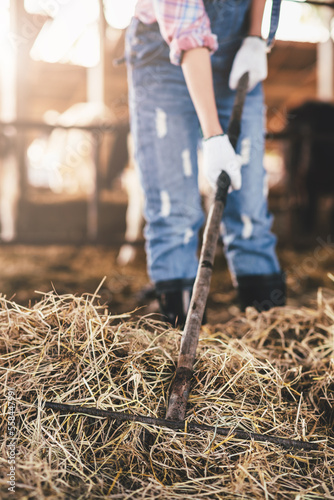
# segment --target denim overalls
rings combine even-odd
[[[171,64],[169,60],[169,48],[160,35],[158,24],[145,25],[137,19],[133,19],[127,31],[126,44],[126,57],[128,69],[131,126],[135,147],[135,157],[145,195],[145,213],[146,223],[145,234],[149,276],[155,284],[169,280],[182,280],[185,284],[193,282],[197,271],[198,232],[204,220],[198,188],[198,175],[197,154],[200,126],[180,67]],[[259,83],[252,92],[248,93],[243,113],[241,133],[236,151],[243,156],[242,177],[242,189],[229,194],[222,222],[222,229],[225,252],[231,274],[235,278],[247,275],[268,275],[281,272],[275,251],[276,238],[270,231],[272,219],[267,209],[267,186],[266,175],[263,165],[265,119],[262,87]],[[212,63],[216,100],[220,119],[223,129],[227,130],[235,93],[229,89],[228,80],[233,60],[248,30],[248,14],[251,0],[204,0],[206,10],[210,19],[212,32],[218,36],[219,48],[212,56]]]

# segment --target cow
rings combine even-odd
[[[102,138],[103,132],[99,133],[98,126],[112,122],[112,113],[103,103],[76,103],[61,114],[51,110],[45,114],[45,122],[54,127],[50,135],[37,138],[30,145],[27,150],[28,170],[28,181],[38,187],[47,187],[56,193],[82,194],[88,197],[92,196],[96,188],[96,149],[98,141]],[[17,238],[17,218],[20,193],[20,177],[18,161],[16,150],[16,132],[14,126],[5,126],[0,131],[0,241],[9,243]],[[76,128],[76,126],[97,126],[97,132],[93,132]],[[63,127],[74,127],[69,129],[57,128],[57,124]]]
[[[76,103],[61,114],[49,111],[45,116],[45,121],[55,127],[47,139],[37,138],[28,148],[30,179],[37,187],[41,187],[44,182],[45,187],[49,187],[54,193],[82,194],[90,197],[96,188],[96,160],[95,155],[97,143],[101,138],[101,134],[74,127],[93,126],[97,127],[111,121],[111,112],[104,104],[95,102],[90,103]],[[38,159],[33,153],[38,144],[40,153]],[[64,127],[73,127],[68,129],[57,127],[57,125]]]
[[[285,143],[285,162],[290,209],[297,209],[300,215],[297,225],[307,233],[311,233],[315,228],[320,199],[326,196],[333,207],[334,199],[334,105],[329,103],[317,101],[308,101],[300,106],[290,110],[287,116],[287,124],[285,131],[287,139]]]

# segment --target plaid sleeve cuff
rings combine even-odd
[[[217,36],[211,33],[209,34],[200,34],[192,33],[182,35],[178,38],[173,39],[170,45],[170,60],[172,64],[176,65],[180,65],[182,61],[182,56],[185,51],[195,48],[200,47],[207,47],[211,53],[217,50],[218,46]]]

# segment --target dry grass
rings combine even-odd
[[[66,415],[43,409],[43,401],[53,401],[160,417],[164,416],[179,347],[180,333],[146,317],[138,322],[131,322],[131,317],[112,317],[96,304],[96,297],[47,294],[33,308],[25,308],[0,297],[0,376],[3,414],[1,433],[6,437],[1,446],[1,498],[54,499],[62,498],[161,499],[273,499],[334,499],[334,296],[320,291],[315,309],[283,308],[260,314],[250,309],[238,319],[214,328],[203,328],[196,361],[194,383],[189,400],[187,420],[321,443],[321,450],[308,452],[283,449],[275,445],[236,440],[232,435],[226,438],[203,432],[194,434],[150,427],[156,441],[149,451],[144,449],[139,438],[144,424],[115,422],[81,415]],[[7,493],[8,452],[8,388],[15,390],[16,404],[16,494]]]

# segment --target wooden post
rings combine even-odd
[[[24,6],[24,0],[11,0],[10,4],[11,8],[11,44],[15,52],[16,70],[16,84],[15,88],[16,96],[16,119],[18,120],[27,118],[28,112],[27,110],[29,99],[28,77],[29,73],[30,51],[40,27],[35,25],[31,20],[30,16],[26,12]],[[23,204],[26,197],[28,184],[26,166],[26,148],[25,131],[20,132],[16,135],[18,136],[17,155],[20,177],[20,200]]]
[[[99,27],[100,58],[96,66],[87,68],[87,88],[86,92],[87,96],[87,102],[96,102],[105,103],[105,79],[104,75],[105,69],[105,32],[106,26],[104,14],[103,0],[99,0],[99,4],[100,10],[98,23]]]
[[[317,97],[322,100],[327,101],[333,100],[333,78],[334,60],[333,41],[330,35],[326,42],[319,42],[317,45]],[[323,10],[329,32],[331,28],[332,9],[323,7]]]
[[[16,94],[17,78],[16,70],[17,66],[17,49],[11,42],[10,33],[3,42],[0,48],[0,62],[1,60],[0,73],[1,82],[0,84],[1,90],[0,97],[1,101],[0,106],[0,117],[2,121],[15,121],[17,117],[17,96]],[[12,1],[10,11],[10,32],[16,31],[16,2]]]
[[[103,0],[99,0],[100,9],[99,20],[100,55],[100,59],[97,65],[87,69],[87,102],[94,102],[105,103],[105,78],[104,74],[105,68],[105,24]],[[98,234],[98,222],[99,216],[98,212],[99,202],[99,188],[100,184],[99,180],[100,166],[99,168],[100,147],[101,141],[100,134],[97,134],[94,145],[95,151],[95,165],[94,188],[88,201],[87,212],[87,235],[89,240],[93,242],[96,241]]]
[[[16,144],[17,130],[12,126],[6,126],[0,131],[4,136],[4,144],[6,144],[1,161],[0,210],[0,236],[2,241],[11,242],[16,236],[17,205],[19,194],[19,184],[20,182],[18,164],[18,157],[16,153]],[[0,48],[0,120],[6,122],[12,122],[17,120],[17,53],[17,47],[12,42],[12,34],[16,32],[17,14],[16,5],[13,1],[10,10],[10,16],[9,31]]]

